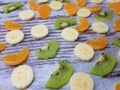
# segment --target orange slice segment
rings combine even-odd
[[[101,11],[102,7],[101,5],[96,5],[98,6],[86,6],[85,8],[89,9],[91,12],[97,12]]]
[[[120,90],[120,82],[115,85],[115,90]]]
[[[86,41],[87,44],[91,46],[94,50],[100,50],[104,49],[107,45],[107,38],[105,37],[99,37],[99,38],[92,40],[90,40]]]
[[[66,4],[65,3],[64,8],[67,14],[71,15],[75,15],[77,11],[77,5],[75,3],[71,2]]]
[[[2,61],[8,65],[18,65],[24,62],[24,60],[25,62],[28,57],[29,53],[29,49],[26,47],[24,47],[22,51],[16,53],[8,54],[4,56],[3,57],[2,59],[4,60]]]
[[[82,7],[86,5],[86,0],[76,0],[78,4],[79,7]]]
[[[37,10],[38,6],[38,4],[34,1],[29,1],[29,7],[34,10]]]
[[[116,19],[114,23],[114,29],[116,32],[120,31],[120,19]]]
[[[0,52],[1,52],[6,48],[6,44],[5,44],[1,42],[0,43]]]
[[[80,21],[80,25],[76,26],[77,31],[82,32],[86,31],[89,27],[90,26],[90,22],[85,18],[81,18]]]
[[[15,22],[11,20],[7,20],[5,21],[4,22],[4,26],[6,29],[11,31],[12,30],[20,30],[24,27],[22,25]]]
[[[38,15],[41,17],[39,18],[46,19],[49,17],[51,10],[51,9],[48,5],[44,4],[46,5],[42,5],[38,7],[37,12],[38,10]]]

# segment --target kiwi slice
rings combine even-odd
[[[112,72],[112,71],[116,65],[117,63],[117,62],[116,58],[109,54],[105,52],[103,52],[99,58],[95,65],[92,69],[90,73],[98,76],[102,76],[102,77],[107,75]]]
[[[56,39],[51,40],[47,45],[46,45],[42,48],[36,51],[36,55],[39,59],[43,59],[46,60],[44,59],[48,60],[47,59],[55,57],[57,53],[59,47]]]
[[[120,47],[120,38],[119,38],[112,40],[112,44],[118,47]]]
[[[45,87],[48,88],[56,89],[60,88],[69,82],[70,78],[72,75],[74,71],[74,69],[72,65],[71,65],[67,62],[63,60],[60,60],[59,64],[57,68],[51,75],[47,82],[46,81]]]
[[[95,14],[95,19],[101,21],[106,22],[111,20],[113,16],[111,12],[109,11],[105,11],[103,12],[99,12]]]

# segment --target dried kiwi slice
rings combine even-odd
[[[111,20],[113,16],[111,12],[109,11],[105,11],[103,12],[99,12],[95,14],[95,19],[101,21],[106,22]]]
[[[117,62],[116,58],[109,54],[105,52],[103,52],[99,58],[95,65],[92,69],[90,73],[98,76],[102,76],[102,77],[107,75],[112,72],[117,63]]]
[[[112,44],[118,47],[120,47],[120,38],[119,38],[112,40]]]
[[[58,1],[64,3],[69,3],[71,1],[69,0],[55,0],[53,1]]]
[[[57,53],[59,47],[56,39],[54,39],[50,41],[47,45],[40,49],[36,51],[36,56],[40,59],[46,59],[47,61],[47,59],[55,57]]]
[[[52,74],[48,80],[45,85],[46,88],[50,88],[55,89],[61,88],[61,87],[69,82],[70,78],[72,75],[74,71],[74,69],[72,65],[71,65],[67,62],[63,60],[60,60],[58,67]]]

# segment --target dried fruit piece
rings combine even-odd
[[[79,7],[81,7],[85,6],[87,1],[85,0],[76,0],[78,4]]]
[[[44,4],[46,5],[42,5],[38,7],[38,15],[41,17],[39,18],[46,19],[49,17],[51,10],[51,9],[48,5]]]
[[[88,9],[92,12],[99,12],[102,8],[102,6],[101,5],[98,5],[94,6],[89,6],[83,7]]]
[[[90,3],[96,4],[100,4],[104,1],[102,0],[89,0],[92,2]]]
[[[90,24],[90,22],[85,18],[81,18],[80,21],[80,25],[76,26],[76,28],[79,32],[83,32],[87,30],[89,28]]]
[[[14,2],[9,4],[8,4],[2,7],[3,11],[6,13],[8,13],[15,10],[20,8],[24,6],[24,4],[20,2]]]
[[[120,19],[116,19],[114,23],[114,30],[118,32],[119,30],[120,32]]]
[[[24,47],[23,50],[17,53],[8,54],[4,56],[3,57],[2,59],[4,63],[6,63],[8,65],[18,65],[22,63],[27,60],[27,59],[29,55],[29,51],[28,47]]]
[[[120,38],[119,38],[112,40],[112,44],[118,47],[120,47]]]
[[[0,52],[1,52],[6,48],[6,44],[5,44],[1,42],[0,43]]]
[[[119,82],[115,84],[114,90],[120,90],[120,82]]]
[[[75,3],[71,2],[66,4],[65,3],[64,8],[67,14],[71,15],[75,15],[77,11],[77,5]],[[72,7],[72,8],[71,9],[71,7]]]
[[[100,37],[94,40],[90,40],[86,41],[87,44],[91,46],[94,50],[100,50],[104,49],[107,45],[107,38],[105,37]]]
[[[21,30],[23,28],[22,24],[19,24],[11,20],[7,20],[5,21],[4,22],[4,26],[6,29],[11,31],[12,30]]]
[[[34,10],[37,10],[38,6],[38,4],[34,1],[29,1],[29,7]]]
[[[69,3],[71,1],[69,0],[55,0],[53,1],[58,1],[64,3]]]

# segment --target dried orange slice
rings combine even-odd
[[[120,90],[120,82],[118,83],[116,83],[115,86],[115,90]]]
[[[120,32],[120,19],[116,19],[114,23],[114,30],[118,32],[119,30]]]
[[[34,1],[29,1],[29,7],[34,10],[37,10],[38,6],[38,4]]]
[[[71,15],[75,15],[77,11],[77,5],[75,3],[71,2],[66,4],[65,3],[64,8],[67,14]]]
[[[91,46],[94,50],[100,50],[104,49],[107,45],[107,38],[105,37],[100,37],[94,40],[90,40],[86,41],[87,44]]]
[[[98,6],[86,6],[85,8],[89,9],[91,12],[99,12],[102,8],[102,6],[100,5],[96,5]]]
[[[120,2],[116,2],[114,3],[110,3],[108,4],[108,8],[112,9],[114,11],[116,15],[120,15]]]
[[[18,65],[24,62],[25,60],[26,62],[26,58],[27,59],[29,54],[29,50],[28,47],[24,47],[23,50],[17,53],[8,54],[4,56],[3,57],[2,59],[4,60],[2,61],[8,65]]]
[[[5,21],[4,22],[4,26],[6,29],[11,31],[12,30],[20,30],[24,27],[22,25],[15,22],[11,20],[7,20]]]
[[[86,0],[76,0],[78,4],[79,7],[82,7],[86,5]]]
[[[44,5],[40,5],[37,10],[38,11],[38,15],[41,17],[39,18],[46,19],[49,17],[51,10],[50,6],[49,6],[45,4]]]
[[[81,18],[80,21],[80,25],[76,26],[77,31],[82,32],[86,31],[89,27],[90,26],[90,22],[85,18]]]
[[[0,43],[0,52],[1,52],[6,48],[6,44],[5,44],[1,42]]]

